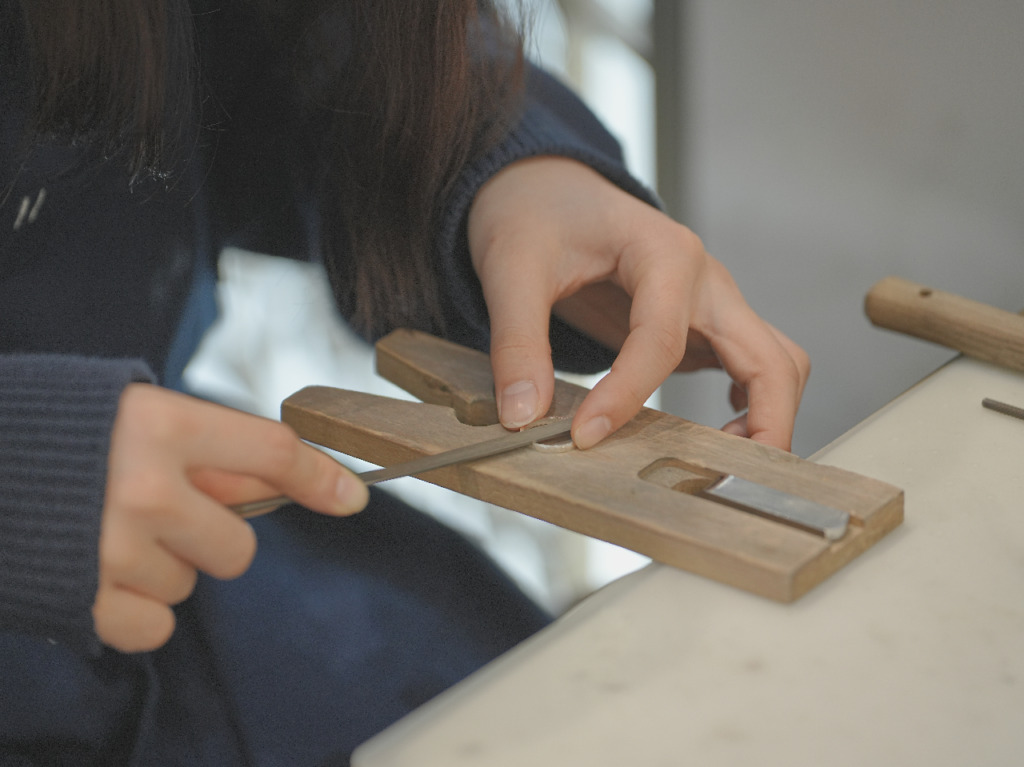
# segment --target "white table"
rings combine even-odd
[[[550,627],[364,745],[354,757],[357,767],[557,766],[816,765],[1024,765],[1024,422],[981,408],[983,396],[1024,406],[1024,375],[961,358],[938,371],[813,458],[890,482],[906,490],[905,525],[796,603],[783,606],[666,566],[653,565],[600,591]]]

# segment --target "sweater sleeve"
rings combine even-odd
[[[98,544],[111,431],[122,390],[130,382],[154,379],[145,364],[130,360],[108,360],[60,355],[0,355],[0,629],[21,631],[64,643],[79,651],[92,654],[100,651],[91,612],[98,584]]]
[[[526,100],[518,121],[500,143],[464,171],[457,184],[440,231],[439,254],[444,284],[449,295],[445,296],[447,330],[450,337],[460,343],[483,350],[487,350],[489,333],[487,310],[469,255],[466,226],[470,205],[481,186],[504,167],[524,158],[546,155],[558,155],[577,160],[589,166],[626,191],[656,207],[661,207],[657,197],[627,171],[618,143],[576,95],[550,75],[532,66],[528,71]],[[614,359],[614,353],[552,316],[550,338],[556,368],[573,372],[592,373],[606,369]]]

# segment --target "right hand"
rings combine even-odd
[[[146,384],[130,384],[122,395],[113,429],[99,547],[99,585],[92,612],[96,631],[102,642],[124,652],[149,651],[164,645],[174,631],[175,618],[171,606],[185,600],[195,587],[198,569],[222,580],[237,577],[246,571],[256,552],[256,538],[250,526],[226,506],[283,494],[316,511],[341,516],[360,511],[368,501],[368,489],[357,477],[328,456],[301,441],[288,426]]]

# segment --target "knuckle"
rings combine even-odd
[[[492,258],[503,241],[500,224],[491,220],[485,220],[478,216],[471,215],[469,232],[470,250],[470,256],[474,267],[478,274],[484,272],[497,259]]]
[[[114,581],[119,582],[132,579],[132,576],[144,568],[145,564],[139,548],[127,541],[107,535],[101,542],[100,555],[102,572]]]
[[[706,254],[705,246],[701,238],[697,234],[687,227],[681,224],[675,223],[673,234],[676,240],[676,247],[682,252],[692,257],[696,257],[703,258]]]
[[[169,472],[161,466],[150,465],[125,474],[121,474],[112,482],[108,492],[108,497],[111,503],[116,504],[135,514],[147,514],[164,499],[173,497],[175,484]]]
[[[809,371],[810,361],[806,353],[801,350],[791,350],[786,359],[787,364],[784,367],[785,374],[794,388],[798,391],[802,389],[803,384]]]
[[[268,476],[284,476],[292,472],[298,460],[301,443],[293,429],[284,423],[274,422],[269,425],[263,440],[264,459],[266,463],[265,470]]]
[[[708,255],[704,258],[703,275],[713,286],[715,295],[725,295],[740,299],[744,305],[746,302],[730,270],[721,262]]]
[[[811,360],[809,355],[804,349],[797,347],[793,354],[794,358],[801,380],[807,380],[811,371]]]
[[[673,254],[677,258],[682,258],[687,261],[704,260],[707,255],[703,242],[699,236],[688,227],[666,216],[659,211],[651,208],[649,217],[641,217],[635,221],[637,228],[632,231],[628,239],[637,243],[661,243],[668,248],[665,252]]]
[[[686,350],[687,332],[680,326],[669,325],[655,327],[650,330],[649,340],[652,345],[659,360],[665,360],[677,364],[682,358]]]
[[[650,396],[651,392],[647,391],[640,381],[620,378],[616,375],[617,381],[611,400],[616,403],[614,409],[627,415],[612,419],[617,423],[625,422],[641,408]],[[613,372],[618,373],[613,363]]]
[[[180,408],[174,407],[169,392],[150,385],[136,384],[134,389],[127,390],[121,406],[128,412],[130,422],[138,429],[144,430],[146,438],[155,442],[170,442],[178,439],[181,433],[188,427],[189,419],[185,418]]]
[[[497,385],[501,387],[523,378],[536,379],[538,375],[546,375],[545,371],[551,364],[551,350],[547,336],[536,336],[520,328],[507,328],[495,332],[492,336],[490,350]]]
[[[491,355],[500,355],[529,353],[533,354],[538,347],[544,349],[547,343],[546,339],[539,344],[538,339],[535,335],[522,328],[514,327],[508,327],[493,331],[491,341]]]

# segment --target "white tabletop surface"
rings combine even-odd
[[[946,366],[814,457],[904,488],[906,522],[877,545],[793,605],[778,604],[669,567],[653,565],[602,590],[548,628],[364,745],[353,760],[358,767],[556,766],[797,765],[1024,765],[1024,422],[982,408],[981,399],[989,397],[1024,406],[1024,375],[962,358]]]

